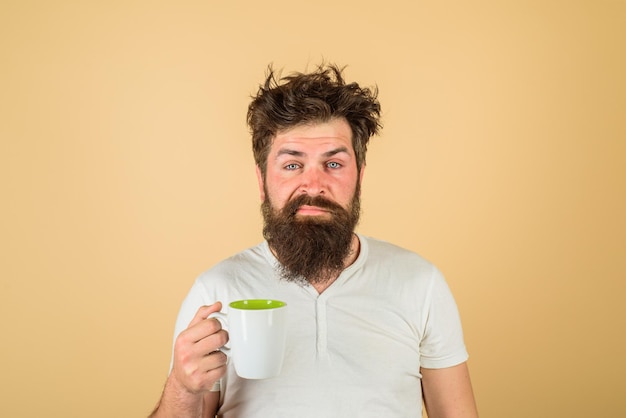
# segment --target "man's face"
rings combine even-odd
[[[352,134],[349,124],[343,119],[334,119],[329,122],[301,126],[276,134],[268,155],[265,179],[257,166],[257,173],[262,202],[268,199],[276,210],[280,210],[291,200],[303,194],[313,197],[320,196],[347,209],[352,201],[363,173],[358,172],[354,150],[352,144]],[[328,218],[328,213],[322,208],[307,205],[298,209],[297,217],[310,217]]]
[[[343,263],[350,252],[354,228],[359,218],[359,194],[362,171],[358,172],[351,139],[351,129],[344,119],[336,119],[329,122],[297,127],[280,133],[274,139],[268,157],[265,177],[257,170],[265,223],[264,234],[282,265],[282,277],[294,281],[323,282],[337,275],[344,267]]]

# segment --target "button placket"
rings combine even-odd
[[[319,355],[325,355],[327,352],[328,343],[327,345],[327,309],[326,298],[321,295],[317,298],[316,309],[317,338],[317,351]]]

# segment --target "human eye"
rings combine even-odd
[[[284,166],[284,169],[291,171],[298,169],[300,166],[299,164],[295,163],[289,163]]]
[[[327,163],[327,167],[331,169],[337,169],[341,167],[342,166],[339,162],[333,161]]]

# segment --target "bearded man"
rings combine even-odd
[[[264,242],[223,261],[198,277],[182,305],[177,321],[172,367],[154,417],[386,417],[421,417],[423,401],[430,418],[474,418],[477,414],[466,362],[468,358],[456,305],[440,271],[417,254],[391,244],[355,233],[360,211],[360,193],[368,140],[380,130],[380,108],[376,89],[362,88],[356,83],[345,83],[341,69],[334,65],[322,65],[310,73],[296,73],[280,79],[271,70],[249,107],[247,120],[250,127],[262,205]],[[282,371],[278,377],[262,380],[250,380],[239,377],[219,349],[228,342],[228,334],[217,320],[209,317],[232,301],[265,297],[284,301],[290,306],[286,352]]]

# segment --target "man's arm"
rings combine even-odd
[[[218,350],[227,342],[228,338],[226,331],[222,330],[219,321],[211,318],[207,319],[210,314],[221,310],[221,303],[199,308],[188,328],[179,334],[175,342],[173,367],[168,378],[161,398],[151,417],[156,418],[187,418],[214,417],[216,412],[219,398],[219,392],[210,392],[214,383],[224,375],[226,368],[226,356]]]
[[[453,367],[438,369],[421,368],[422,378],[422,387],[425,406],[429,418],[477,418],[478,414],[470,379],[467,363],[465,362]]]

